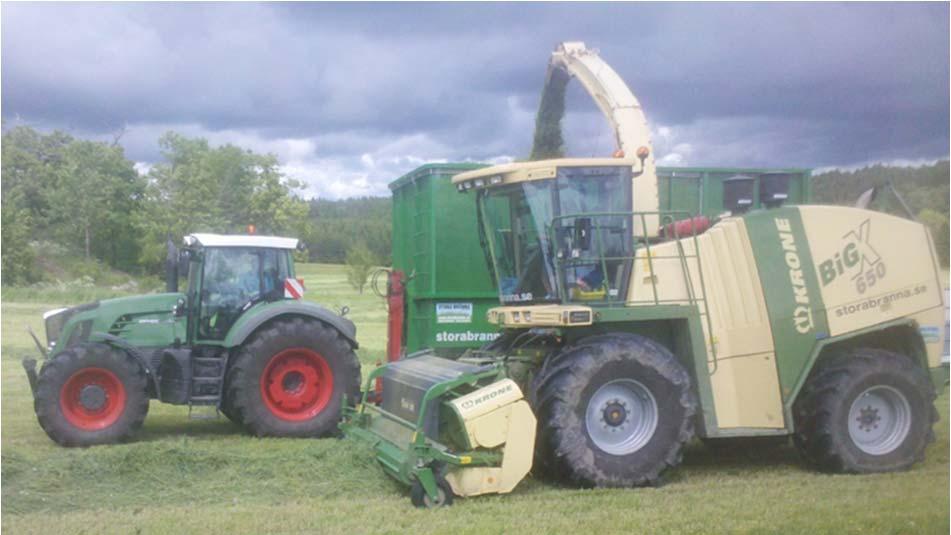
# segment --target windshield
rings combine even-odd
[[[625,286],[633,248],[630,215],[616,215],[631,211],[631,177],[629,167],[560,168],[556,179],[531,181],[480,191],[479,202],[486,252],[491,256],[502,304],[558,302],[563,300],[601,301],[621,298],[619,289]]]

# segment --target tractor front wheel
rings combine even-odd
[[[41,426],[51,439],[63,446],[86,446],[113,443],[129,438],[142,424],[148,410],[147,378],[141,366],[122,351],[104,344],[86,344],[67,349],[46,362],[39,373],[34,403],[35,411]]]
[[[359,394],[360,365],[348,342],[333,328],[319,321],[300,318],[276,320],[256,332],[239,351],[228,374],[227,391],[222,407],[257,436],[319,437],[334,433],[339,422],[344,396],[352,404]]]
[[[926,445],[934,439],[932,425],[937,419],[937,412],[933,404],[935,391],[925,371],[906,356],[879,349],[859,348],[848,352],[818,371],[807,383],[795,404],[796,433],[793,439],[805,459],[821,470],[833,472],[871,473],[906,469],[923,459]]]
[[[582,486],[615,487],[655,485],[664,471],[680,463],[683,446],[692,438],[697,405],[688,374],[668,350],[650,339],[632,334],[613,334],[590,337],[552,357],[534,381],[534,407],[539,423],[537,457],[541,469],[557,477]]]

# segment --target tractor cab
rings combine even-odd
[[[185,237],[184,247],[178,255],[178,262],[170,263],[169,292],[177,291],[178,277],[187,275],[187,289],[175,309],[177,316],[188,315],[188,337],[193,340],[214,341],[223,340],[239,317],[257,303],[300,297],[301,284],[295,279],[292,252],[300,247],[297,239],[264,236],[193,234]]]
[[[633,199],[632,186],[637,174],[635,161],[615,159],[565,159],[513,164],[482,169],[457,175],[454,181],[460,191],[475,189],[483,248],[496,276],[501,302],[505,305],[532,305],[625,300],[622,289],[627,287],[636,233],[646,226],[632,214]]]

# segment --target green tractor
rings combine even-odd
[[[180,251],[169,242],[166,293],[106,300],[45,312],[46,346],[31,332],[45,360],[38,374],[34,358],[23,361],[33,391],[35,411],[41,426],[54,441],[64,446],[86,446],[118,442],[129,438],[142,426],[151,399],[178,405],[213,407],[257,436],[321,437],[335,433],[343,404],[358,395],[360,376],[355,326],[351,321],[321,306],[300,300],[304,286],[295,276],[292,253],[300,246],[297,239],[248,235],[191,234]],[[187,276],[187,289],[178,292],[179,277]]]

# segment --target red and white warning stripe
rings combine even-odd
[[[303,282],[299,279],[291,278],[286,278],[284,282],[284,298],[297,299],[303,298],[304,290]]]

